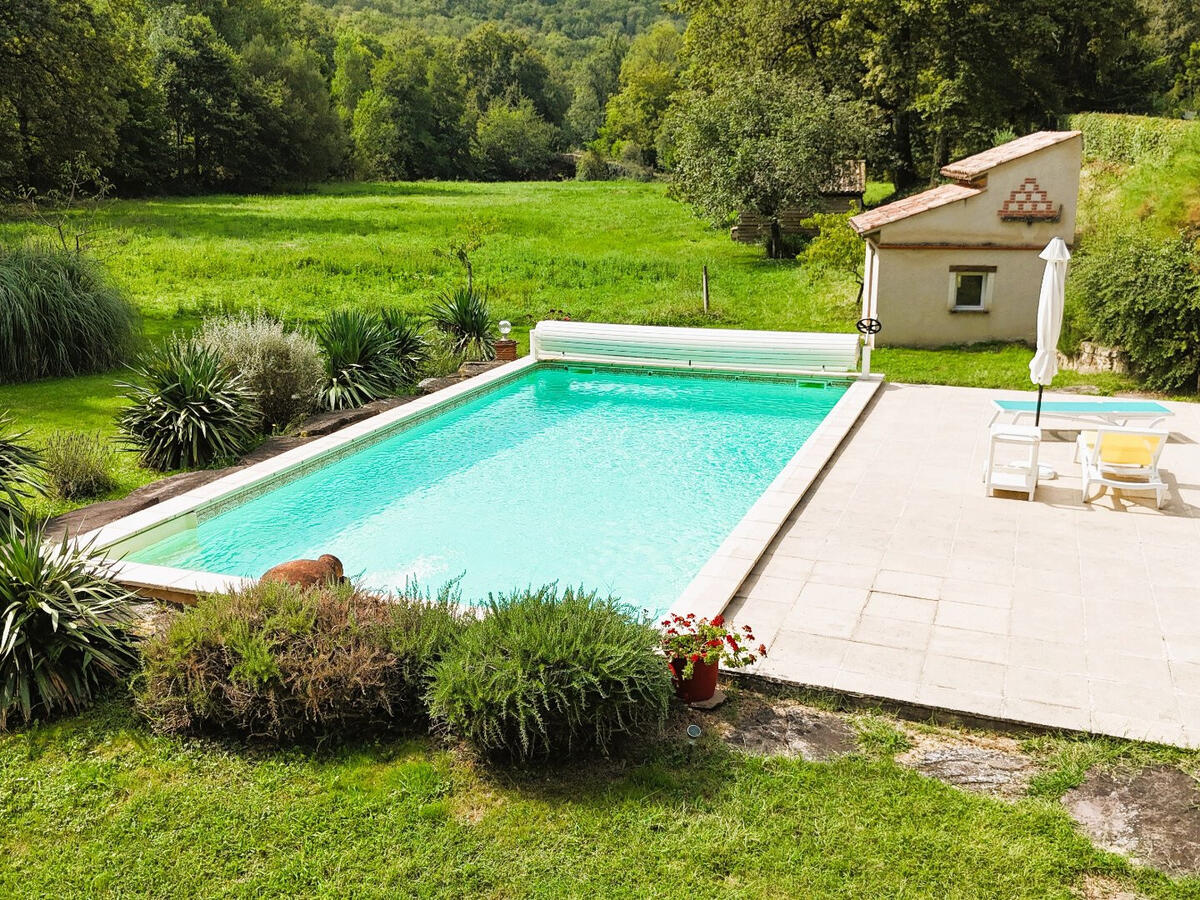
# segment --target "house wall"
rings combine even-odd
[[[883,326],[877,344],[927,347],[995,340],[1036,340],[1036,310],[1044,266],[1037,253],[1056,235],[1073,244],[1083,139],[1078,137],[997,166],[987,172],[982,194],[885,225],[869,237],[879,251],[878,314]],[[986,312],[950,310],[949,289],[952,266],[995,267],[990,307]],[[1034,177],[1053,203],[1062,207],[1060,221],[1004,221],[998,213],[1005,201],[1029,177]]]
[[[878,253],[878,279],[877,311],[884,328],[877,337],[877,346],[937,347],[953,344],[1000,340],[1036,341],[1036,311],[1045,263],[1037,257],[1038,250],[883,250]],[[949,308],[950,266],[995,266],[990,307],[985,311],[954,311]]]

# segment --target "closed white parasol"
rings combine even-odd
[[[1066,276],[1070,253],[1065,242],[1060,238],[1054,237],[1039,255],[1046,263],[1041,289],[1037,317],[1037,350],[1029,365],[1031,380],[1038,385],[1038,398],[1034,425],[1040,424],[1040,411],[1044,387],[1050,384],[1058,371],[1057,356],[1057,345],[1062,327]]]

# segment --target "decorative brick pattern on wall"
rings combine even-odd
[[[1000,219],[1008,220],[1033,221],[1058,221],[1062,209],[1050,200],[1047,192],[1041,189],[1035,177],[1026,177],[1018,189],[1010,191],[999,212]]]

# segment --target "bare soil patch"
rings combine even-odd
[[[815,761],[855,752],[857,748],[857,737],[852,727],[840,716],[781,699],[774,699],[743,693],[738,698],[730,720],[721,724],[721,736],[728,745],[740,751],[757,755],[783,755]]]
[[[1081,785],[1068,792],[1062,801],[1072,816],[1097,845],[1108,851],[1125,854],[1138,863],[1153,866],[1174,875],[1200,874],[1200,784],[1181,770],[1168,766],[1154,766],[1134,773],[1093,771]]]

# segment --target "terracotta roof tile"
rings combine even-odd
[[[949,164],[940,170],[942,175],[948,178],[963,180],[970,180],[978,177],[996,166],[1052,146],[1080,135],[1080,131],[1041,131],[1013,140],[966,158]]]
[[[874,231],[883,226],[960,200],[964,200],[982,193],[983,189],[953,183],[940,186],[864,212],[850,219],[851,226],[861,235]]]
[[[847,160],[835,168],[828,181],[821,186],[821,194],[839,194],[860,195],[864,193],[866,185],[866,167],[865,160]]]

